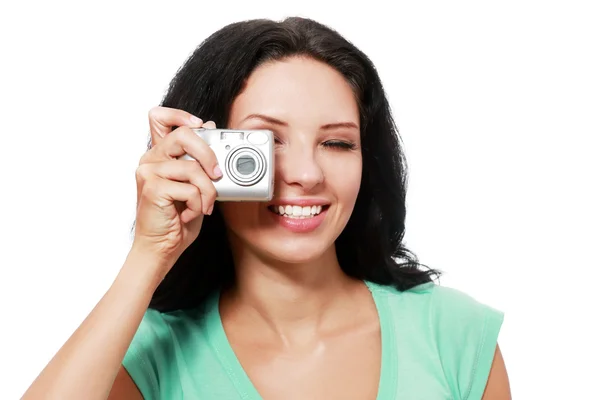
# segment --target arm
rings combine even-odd
[[[185,111],[171,108],[155,107],[148,113],[153,147],[143,155],[136,173],[137,195],[136,229],[132,249],[116,279],[97,305],[31,385],[22,399],[108,399],[125,399],[132,393],[137,397],[133,381],[121,365],[144,316],[156,288],[182,253],[198,236],[204,215],[212,212],[216,191],[212,181],[221,178],[214,171],[218,163],[216,156],[210,147],[192,131],[191,127],[216,126],[210,121],[205,124]],[[186,153],[199,162],[176,159]],[[173,131],[172,126],[180,126]]]
[[[148,272],[151,261],[132,251],[128,257],[117,277],[107,292],[88,316],[53,358],[32,384],[22,398],[23,400],[51,398],[62,399],[107,399],[114,381],[115,389],[111,395],[113,399],[124,398],[127,389],[135,386],[129,375],[123,376],[124,370],[121,363],[150,302],[152,295],[158,284],[158,279]]]
[[[511,400],[510,386],[506,368],[499,346],[497,346],[491,368],[487,384],[482,400]]]
[[[143,397],[138,388],[125,368],[121,366],[118,373],[113,385],[111,391],[107,400],[144,400]]]

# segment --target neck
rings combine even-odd
[[[247,324],[262,326],[286,345],[296,342],[309,340],[319,332],[335,330],[342,321],[352,320],[353,307],[348,305],[356,300],[357,288],[364,285],[359,281],[346,275],[338,263],[334,245],[317,259],[304,263],[289,264],[262,257],[248,249],[236,247],[234,254],[236,269],[236,282],[222,297],[221,311],[236,320],[236,324]]]

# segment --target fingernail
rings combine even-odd
[[[221,177],[223,175],[221,170],[219,166],[217,164],[214,169],[214,173],[217,177]]]
[[[213,210],[214,206],[215,205],[211,205],[207,212],[207,215],[212,215]]]
[[[197,124],[201,124],[202,122],[202,120],[201,119],[197,117],[192,115],[190,118],[191,123],[197,125]]]

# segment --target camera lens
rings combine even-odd
[[[256,163],[254,158],[247,155],[243,155],[236,159],[236,168],[239,173],[243,175],[250,175],[255,171],[256,167]]]
[[[252,146],[243,145],[231,150],[227,157],[226,164],[227,174],[232,181],[241,186],[251,186],[257,183],[263,178],[266,171],[266,159],[260,150]]]

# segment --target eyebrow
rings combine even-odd
[[[280,126],[285,126],[285,127],[289,126],[287,123],[279,119],[262,114],[258,114],[254,113],[256,114],[251,114],[246,117],[242,122],[250,119],[259,119],[265,122]],[[329,130],[339,128],[350,128],[359,130],[359,127],[353,122],[339,122],[326,124],[321,126],[320,129],[325,130]]]

